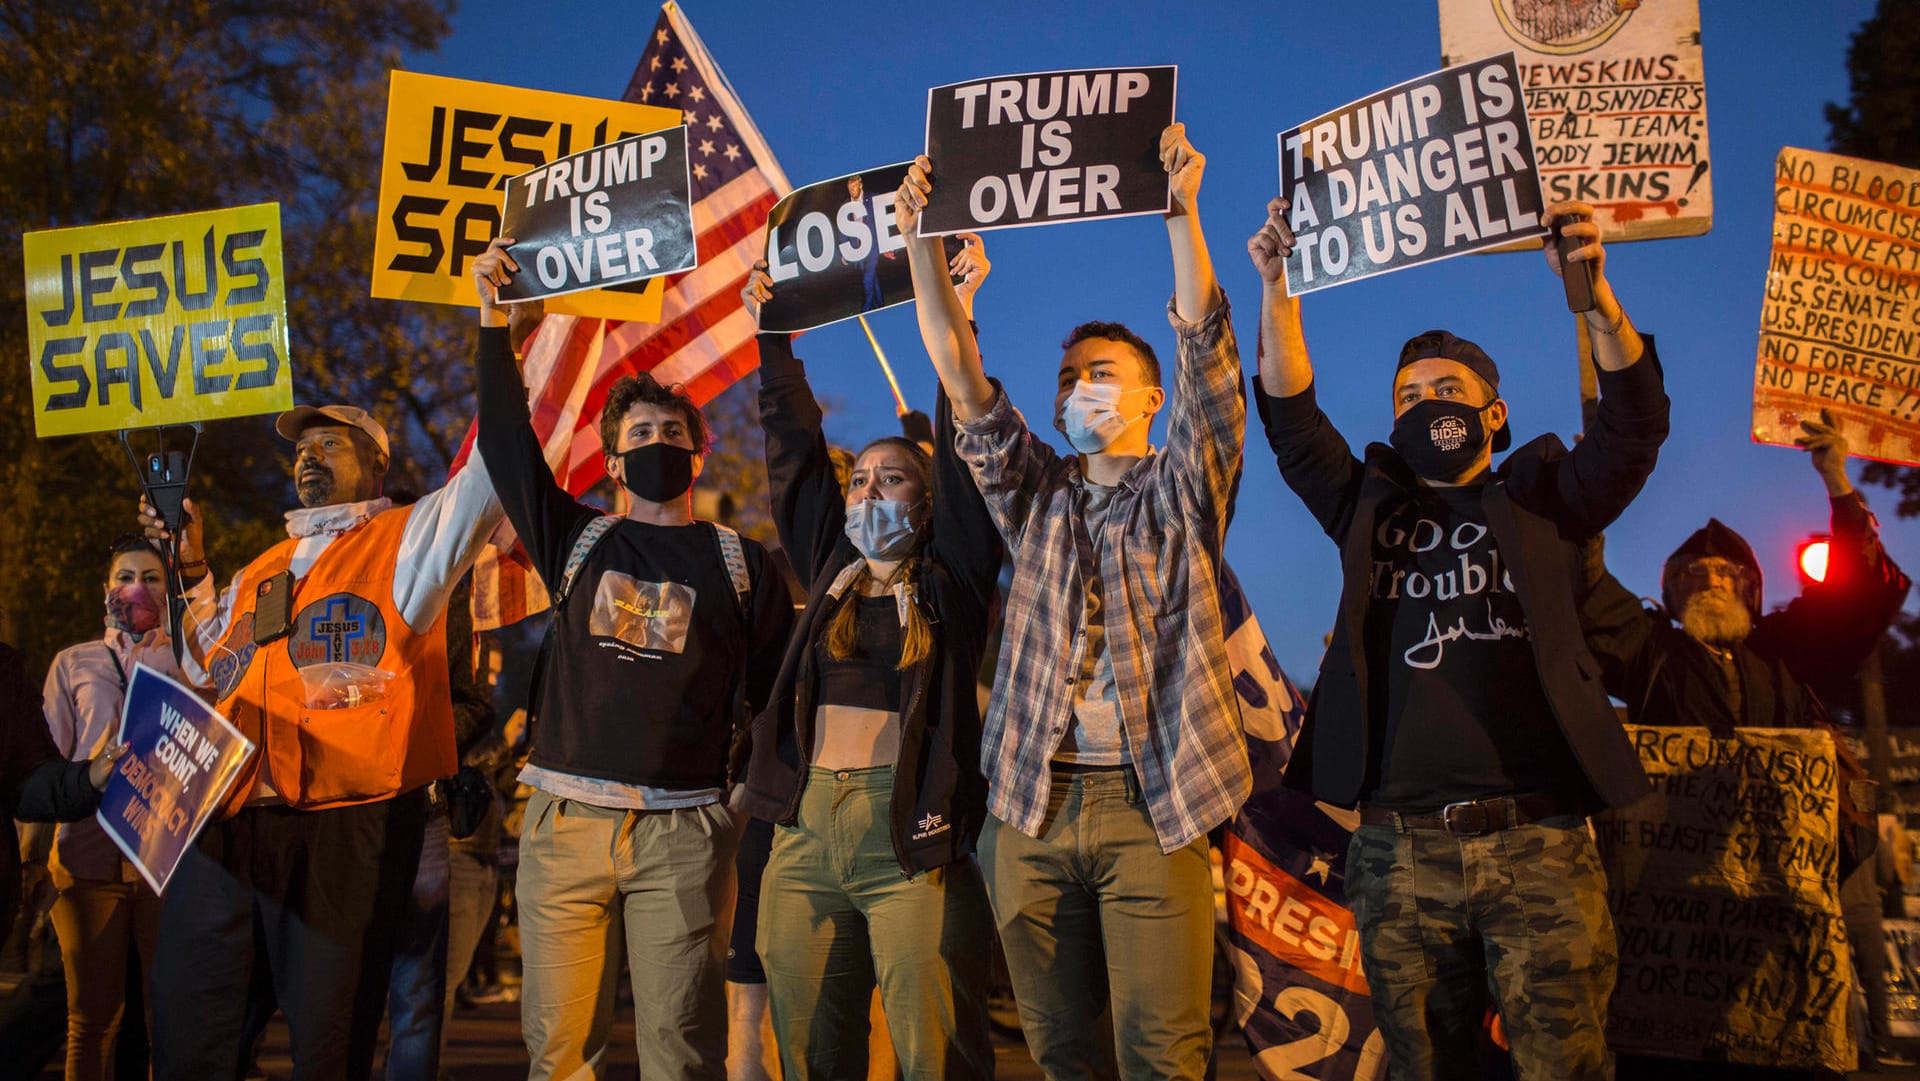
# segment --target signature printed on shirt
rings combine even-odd
[[[1490,599],[1486,606],[1486,618],[1483,629],[1469,628],[1467,616],[1458,617],[1451,626],[1442,630],[1435,614],[1429,613],[1427,633],[1423,639],[1406,650],[1402,657],[1410,667],[1425,670],[1436,668],[1442,663],[1447,643],[1463,639],[1470,641],[1495,641],[1508,638],[1523,639],[1530,638],[1530,630],[1525,624],[1510,624],[1495,613]]]

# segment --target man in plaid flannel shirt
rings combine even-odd
[[[1032,433],[1000,387],[988,380],[937,240],[913,236],[938,164],[919,157],[895,199],[901,232],[908,240],[923,338],[959,420],[957,444],[1010,547],[1015,569],[996,687],[985,723],[981,763],[990,789],[978,848],[1030,1049],[1049,1077],[1200,1078],[1208,1058],[1213,906],[1206,833],[1234,813],[1250,792],[1250,769],[1224,645],[1217,581],[1224,530],[1241,463],[1245,408],[1236,343],[1198,221],[1196,199],[1204,163],[1177,123],[1163,132],[1159,151],[1174,191],[1167,223],[1176,277],[1168,314],[1179,339],[1166,451],[1153,451],[1148,426],[1168,400],[1151,346],[1119,323],[1084,323],[1064,343],[1054,421],[1080,454],[1062,457]]]

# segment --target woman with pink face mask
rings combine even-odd
[[[62,954],[68,997],[67,1081],[101,1081],[113,1072],[115,1040],[125,1007],[126,970],[131,950],[137,950],[142,971],[147,969],[157,933],[160,900],[92,818],[59,826],[49,869],[58,892],[51,911]],[[112,542],[106,583],[104,636],[65,649],[54,658],[44,689],[44,708],[53,743],[68,760],[87,760],[109,749],[117,738],[125,690],[137,663],[180,679],[167,631],[165,569],[161,555],[142,537],[130,535]]]

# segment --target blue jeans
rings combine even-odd
[[[398,931],[389,984],[389,1047],[386,1066],[386,1081],[438,1081],[447,991],[449,912],[449,820],[443,804],[430,806],[418,873]]]

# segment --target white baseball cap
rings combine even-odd
[[[336,404],[317,407],[311,406],[298,406],[279,415],[275,422],[275,429],[282,437],[296,443],[301,432],[318,421],[329,421],[359,429],[373,439],[382,453],[391,456],[386,430],[363,409],[353,406]]]

